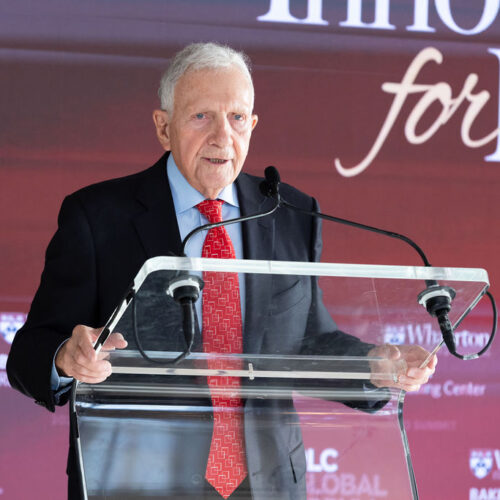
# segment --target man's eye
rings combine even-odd
[[[195,116],[196,119],[200,120],[204,118],[205,117],[204,113],[197,113]]]
[[[234,117],[235,120],[239,121],[243,121],[244,119],[244,115],[240,114],[235,114]]]

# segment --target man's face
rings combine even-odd
[[[252,114],[253,95],[251,84],[243,72],[236,65],[228,68],[189,71],[180,78],[175,86],[174,107],[171,116],[166,111],[156,110],[153,114],[159,140],[164,149],[171,151],[178,168],[191,185],[207,198],[215,199],[223,188],[233,182],[241,170],[247,154],[252,131],[257,122],[257,116]]]

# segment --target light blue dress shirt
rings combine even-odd
[[[205,197],[189,184],[176,165],[172,154],[167,161],[167,173],[181,239],[182,240],[194,229],[210,222],[197,210],[196,205],[204,201]],[[225,187],[217,197],[224,202],[222,206],[222,219],[227,220],[239,217],[240,211],[236,186],[232,184]],[[243,250],[241,228],[241,222],[225,226],[233,245],[237,259],[243,259]],[[185,250],[186,255],[190,257],[201,257],[203,244],[208,231],[201,231],[193,236],[188,243]],[[242,321],[244,321],[245,287],[243,278],[240,274],[239,278]],[[201,310],[202,306],[202,291],[196,305],[196,309],[200,326],[202,323]]]
[[[181,240],[194,229],[209,222],[205,217],[201,215],[196,206],[200,202],[204,201],[205,197],[189,184],[176,165],[171,153],[168,158],[166,170],[171,191]],[[232,184],[222,190],[217,198],[225,202],[222,206],[222,219],[226,220],[239,217],[240,211],[236,186]],[[237,259],[243,259],[243,250],[241,228],[241,223],[227,225],[226,229],[232,241]],[[190,238],[185,250],[186,255],[190,257],[201,257],[203,245],[207,231],[203,231]],[[53,362],[51,377],[51,389],[56,392],[56,398],[67,390],[73,379],[66,377],[60,377]],[[239,275],[242,321],[244,321],[244,310],[245,289],[243,276]],[[199,325],[202,325],[202,291],[196,305],[196,309]]]

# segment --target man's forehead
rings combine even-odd
[[[179,80],[175,88],[174,99],[174,107],[176,103],[185,107],[197,107],[201,106],[207,109],[224,106],[230,108],[245,108],[246,111],[253,106],[253,86],[247,75],[237,66],[233,66],[218,68],[203,68],[186,72]]]
[[[200,79],[207,81],[214,80],[214,81],[225,78],[230,74],[234,77],[244,80],[252,87],[251,79],[248,73],[244,71],[245,70],[236,64],[232,64],[227,66],[192,68],[188,68],[180,78],[179,77],[178,83],[183,80]]]
[[[198,99],[195,97],[191,99],[186,99],[183,104],[183,108],[188,111],[193,112],[226,111],[250,113],[252,109],[252,102],[250,97],[243,99],[226,99],[216,100],[208,98],[203,95]],[[175,108],[175,101],[174,106]]]

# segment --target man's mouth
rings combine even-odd
[[[217,164],[218,165],[227,163],[227,162],[231,160],[216,158],[204,158],[208,161],[213,164]]]

